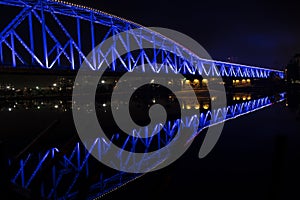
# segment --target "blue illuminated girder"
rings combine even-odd
[[[80,147],[81,143],[76,143],[71,152],[62,156],[61,155],[59,162],[57,162],[52,167],[52,174],[48,175],[53,181],[43,182],[41,190],[41,196],[44,197],[57,199],[64,198],[68,199],[73,196],[76,196],[77,192],[74,187],[77,181],[79,181],[79,174],[83,173],[87,178],[90,174],[89,169],[90,153],[95,150],[100,157],[106,154],[110,148],[110,146],[115,140],[114,135],[109,142],[102,138],[97,138],[93,141],[84,141],[85,143],[89,143],[89,149],[83,151]],[[192,141],[203,129],[220,123],[221,122],[241,116],[273,104],[273,103],[270,97],[266,97],[258,99],[251,100],[202,113],[198,116],[190,116],[185,119],[175,121],[175,123],[158,124],[158,126],[164,126],[164,129],[169,137],[159,137],[160,141],[156,145],[160,143],[169,143],[176,131],[178,127],[185,127],[193,129],[194,133],[188,142]],[[40,152],[39,155],[34,154],[30,154],[25,158],[20,160],[19,164],[19,168],[11,179],[12,183],[18,185],[27,189],[31,187],[31,183],[36,177],[47,159],[54,159],[60,151],[56,148],[53,148],[45,152]],[[104,174],[100,174],[98,182],[91,185],[89,191],[90,197],[100,196],[132,180],[142,176],[142,174],[136,174],[120,172],[108,177]],[[57,196],[57,190],[60,184],[65,183],[68,174],[72,174],[73,179],[70,183],[69,178],[67,178],[68,187],[62,192],[63,196]],[[152,142],[151,138],[137,138],[145,145],[145,149],[148,149]],[[137,141],[131,141],[129,135],[123,146],[131,145],[133,150],[137,143]],[[38,158],[39,161],[35,167],[25,170],[27,165],[33,162]],[[285,98],[285,93],[281,93],[278,101],[283,101]],[[141,164],[147,160],[143,160],[139,163],[135,163],[135,166]],[[138,131],[151,131],[146,128]],[[126,161],[121,162],[124,166],[127,165]],[[155,156],[161,156],[158,152]],[[164,157],[160,157],[162,158],[157,160],[164,160]],[[149,159],[146,155],[144,159]],[[154,126],[153,131],[157,130]],[[120,150],[120,155],[123,153]],[[119,160],[122,160],[121,155]],[[30,178],[25,179],[26,176]]]
[[[116,38],[115,43],[120,41],[125,49],[129,49],[128,41],[135,41],[140,47],[146,42],[153,44],[153,48],[158,52],[152,60],[145,50],[135,56],[131,54],[121,59],[122,65],[112,69],[115,70],[124,70],[133,71],[139,61],[144,60],[144,65],[149,64],[153,72],[170,73],[177,73],[212,76],[254,78],[268,78],[272,73],[283,79],[285,74],[281,71],[244,65],[202,59],[188,49],[168,38],[156,32],[137,24],[115,16],[97,10],[74,4],[60,1],[40,0],[41,1],[21,0],[0,0],[0,4],[23,8],[18,15],[14,18],[8,26],[1,30],[0,37],[0,64],[16,67],[21,66],[36,66],[48,69],[56,68],[59,69],[67,67],[69,69],[78,69],[83,61],[93,70],[98,70],[107,62],[106,58],[116,57],[119,53],[114,44],[104,53],[100,48],[93,57],[89,61],[86,57],[82,49],[89,49],[90,51],[97,45],[95,41],[103,41],[111,36],[130,29],[138,28],[141,30],[128,32],[124,38],[120,36]],[[83,21],[88,22],[90,27],[90,43],[83,43],[81,36],[82,32],[81,25]],[[62,16],[76,21],[76,26],[69,31],[60,19]],[[41,34],[42,38],[43,49],[37,50],[33,37],[34,38]],[[61,42],[60,39],[61,35],[50,28],[48,24],[55,25],[64,35],[67,41]],[[18,26],[28,19],[29,25],[28,30],[19,31]],[[168,67],[157,66],[155,57],[160,58]],[[100,27],[107,27],[100,35],[95,30],[95,26]],[[15,49],[15,43],[19,43],[23,49]],[[32,28],[38,26],[41,32],[34,32]],[[170,56],[166,49],[171,50],[175,56]],[[3,54],[4,48],[7,48],[10,54]],[[185,61],[177,63],[176,61],[179,57]],[[29,36],[30,40],[26,41],[24,37]],[[26,58],[25,53],[30,55],[31,58]],[[63,59],[67,61],[64,63],[60,62]],[[42,52],[41,56],[37,51]]]

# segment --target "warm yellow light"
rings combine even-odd
[[[200,105],[198,104],[196,104],[194,108],[198,110],[200,109]]]
[[[249,79],[245,80],[248,82],[246,83],[251,83],[251,80]]]
[[[239,83],[241,81],[237,80],[236,79],[236,83]]]
[[[244,79],[242,79],[242,83],[245,84],[246,82],[246,80]]]
[[[244,101],[247,99],[246,96],[243,96],[242,99]]]
[[[207,84],[208,83],[208,79],[204,79],[203,78],[202,83]]]
[[[233,84],[235,84],[235,82],[237,81],[233,80]]]
[[[209,104],[204,104],[203,107],[203,109],[208,109],[209,108]]]
[[[240,97],[236,97],[236,100],[240,100]]]
[[[185,82],[186,84],[190,84],[190,80],[186,80]]]
[[[191,105],[186,105],[186,109],[189,109],[187,110],[191,109]]]
[[[193,83],[195,84],[199,84],[199,80],[198,79],[194,79]]]
[[[248,95],[247,100],[251,100],[251,96],[249,96]]]
[[[235,96],[234,95],[233,100],[236,100]]]

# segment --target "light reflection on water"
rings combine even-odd
[[[56,112],[66,112],[71,110],[72,106],[72,102],[70,98],[39,98],[35,99],[20,99],[0,100],[0,111],[6,111],[10,112],[17,111],[34,111],[32,110],[38,111],[42,111],[44,110]],[[218,97],[214,96],[209,98],[205,96],[200,98],[198,95],[198,103],[193,103],[188,96],[181,99],[182,109],[191,110],[189,109],[205,110],[209,110],[211,101],[218,101]],[[236,93],[227,96],[228,105],[235,103],[247,101],[261,97],[261,96],[255,94],[247,93]],[[106,99],[99,102],[96,102],[96,106],[104,108],[110,106],[110,101]],[[121,101],[113,104],[115,107],[111,109],[118,109],[118,105],[126,104],[125,102]],[[169,100],[167,103],[171,104],[174,100],[174,96],[169,96]],[[92,109],[90,105],[86,105],[86,108]],[[152,102],[155,103],[155,99],[152,99]]]

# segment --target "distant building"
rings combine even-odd
[[[297,112],[300,113],[300,54],[295,54],[288,64],[285,70],[286,72],[287,92],[287,104],[289,107],[297,109]]]
[[[288,82],[291,83],[300,83],[300,54],[295,54],[293,58],[291,59],[286,68],[286,77]]]

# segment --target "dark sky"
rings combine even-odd
[[[284,0],[280,3],[274,2],[253,1],[247,0],[241,1],[222,1],[172,0],[174,1],[160,0],[141,1],[135,0],[126,1],[108,0],[83,0],[85,1],[68,0],[77,3],[84,4],[127,19],[136,22],[145,26],[155,26],[173,29],[181,32],[191,37],[197,41],[206,49],[213,59],[225,61],[230,57],[234,58],[236,62],[264,67],[282,69],[287,64],[289,60],[295,53],[300,52],[300,8],[295,1]]]

